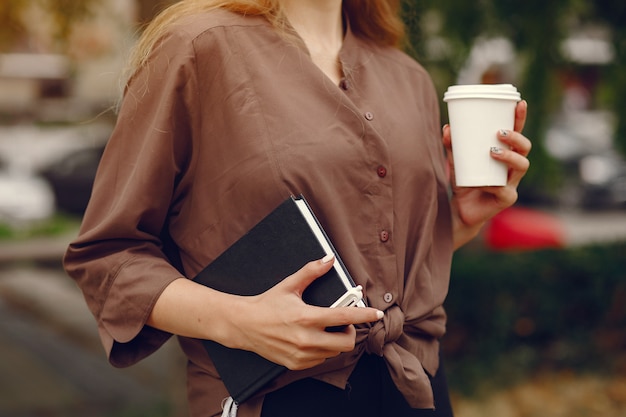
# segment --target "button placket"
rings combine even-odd
[[[393,250],[392,232],[393,228],[393,205],[391,160],[387,142],[382,136],[374,124],[376,123],[375,119],[380,116],[363,106],[359,115],[366,121],[364,139],[367,143],[367,148],[371,175],[368,187],[368,193],[375,205],[377,211],[373,219],[376,226],[371,237],[378,245],[378,260],[375,266],[380,269],[380,278],[374,286],[372,302],[382,304],[381,308],[385,308],[396,302],[396,294],[402,293],[395,288],[398,284],[394,278],[396,270],[395,257]]]

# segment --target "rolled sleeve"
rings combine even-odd
[[[170,221],[179,213],[175,202],[181,200],[184,193],[181,183],[188,171],[189,144],[193,122],[190,118],[188,110],[195,100],[193,52],[181,50],[180,44],[187,44],[179,39],[165,38],[160,47],[160,51],[129,83],[115,129],[108,143],[98,169],[91,198],[82,223],[79,235],[70,245],[64,257],[64,267],[82,290],[88,305],[97,322],[100,336],[111,363],[116,366],[129,366],[158,349],[171,335],[145,325],[150,313],[162,291],[173,281],[184,276],[175,260],[177,254],[168,250]]]
[[[111,347],[106,351],[110,361],[115,367],[125,367],[135,363],[157,350],[172,335],[145,325],[148,317],[162,291],[174,280],[181,276],[165,264],[158,266],[152,261],[138,257],[128,262],[124,267],[124,271],[116,277],[102,309],[99,321],[102,327],[101,336],[113,339],[113,344],[109,341],[104,345]],[[143,280],[139,283],[130,277],[142,276],[147,267],[151,270],[154,278],[149,280]],[[147,261],[152,264],[146,266]]]

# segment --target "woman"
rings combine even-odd
[[[97,322],[111,364],[127,367],[156,350],[174,333],[188,358],[188,394],[192,416],[220,415],[227,393],[199,339],[211,339],[230,347],[251,350],[290,369],[250,400],[239,405],[239,416],[335,415],[394,416],[451,415],[444,375],[439,366],[439,340],[445,333],[444,299],[447,292],[452,251],[476,236],[484,222],[517,199],[516,187],[528,168],[529,141],[520,134],[527,110],[524,101],[516,109],[516,129],[499,133],[503,146],[491,155],[509,166],[509,181],[506,187],[458,189],[447,182],[447,162],[442,151],[437,94],[426,71],[397,48],[403,36],[397,1],[285,0],[228,1],[182,0],[153,21],[139,42],[116,126],[102,160],[79,237],[67,249],[65,268],[81,287]],[[369,307],[326,309],[306,305],[301,299],[302,290],[331,267],[327,259],[311,262],[267,292],[255,297],[232,296],[198,285],[190,279],[290,194],[305,195],[357,283],[363,286]],[[346,325],[344,332],[325,332],[325,327]],[[442,143],[450,148],[450,132],[445,126]]]

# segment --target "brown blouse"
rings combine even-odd
[[[91,200],[78,237],[69,247],[65,259],[65,267],[81,288],[97,321],[100,335],[113,366],[129,366],[155,351],[171,336],[144,324],[162,290],[176,278],[193,276],[290,194],[305,195],[357,283],[362,285],[370,306],[386,311],[382,322],[358,328],[356,349],[309,370],[283,374],[267,390],[275,389],[295,379],[311,376],[343,388],[359,356],[365,352],[386,357],[394,381],[414,408],[433,408],[432,392],[425,371],[433,375],[438,367],[438,340],[445,333],[445,315],[442,305],[447,292],[452,251],[451,221],[439,119],[439,102],[431,80],[423,68],[398,49],[373,46],[348,31],[340,57],[345,76],[338,87],[311,60],[304,44],[278,35],[263,17],[244,17],[221,10],[191,16],[173,28],[156,49],[148,63],[129,83],[116,125],[100,165]],[[178,338],[189,360],[189,401],[192,416],[218,415],[227,393],[199,340]],[[259,416],[262,394],[239,407],[239,416]]]

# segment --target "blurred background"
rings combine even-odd
[[[484,0],[470,3],[458,0],[404,0],[403,11],[408,28],[407,51],[430,71],[440,95],[453,83],[514,83],[530,105],[525,134],[534,141],[529,173],[521,185],[519,203],[494,218],[475,241],[456,253],[448,302],[449,330],[443,344],[456,413],[459,417],[490,416],[507,417],[626,416],[626,94],[626,2],[622,0]],[[174,341],[135,368],[121,370],[110,368],[100,347],[94,323],[75,285],[61,270],[61,255],[76,232],[89,195],[97,164],[116,119],[114,109],[121,92],[120,78],[127,54],[145,23],[172,1],[146,0],[2,0],[0,7],[0,416],[186,416],[182,357]],[[442,101],[442,124],[448,116]]]

